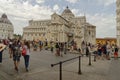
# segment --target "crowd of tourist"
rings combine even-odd
[[[57,56],[63,57],[63,55],[65,55],[71,51],[77,51],[80,55],[84,56],[85,54],[87,58],[88,57],[90,53],[95,55],[97,59],[101,59],[103,60],[105,59],[110,60],[111,55],[114,55],[114,58],[117,59],[118,59],[118,51],[119,49],[117,45],[115,44],[111,44],[108,42],[107,42],[104,44],[94,44],[94,45],[90,43],[86,43],[85,41],[82,42],[80,46],[82,47],[78,48],[76,43],[75,41],[67,42],[52,42],[54,41],[48,42],[47,40],[45,41],[37,40],[36,42],[35,40],[31,41],[22,40],[12,39],[7,40],[0,40],[0,63],[2,63],[2,52],[4,51],[5,47],[10,49],[9,50],[10,58],[14,59],[13,60],[14,65],[14,69],[17,71],[19,71],[19,65],[21,56],[25,57],[24,58],[25,65],[25,69],[28,73],[29,69],[29,64],[30,54],[30,50],[33,49],[33,51],[50,50],[52,54],[53,53],[54,53],[56,57]]]
[[[105,59],[110,60],[110,57],[113,55],[115,59],[118,59],[118,53],[119,47],[115,44],[111,44],[108,42],[107,42],[104,44],[99,44],[101,43],[93,45],[89,43],[87,44],[83,41],[81,45],[81,49],[82,53],[81,51],[82,54],[86,54],[87,57],[89,54],[90,53],[92,53],[96,55],[97,59],[101,59],[104,60]]]

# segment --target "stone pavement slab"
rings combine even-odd
[[[44,50],[40,52],[38,50],[37,52],[33,51],[30,58],[30,67],[29,72],[25,72],[24,65],[24,60],[22,56],[21,61],[19,68],[20,69],[19,73],[15,72],[13,67],[13,61],[10,59],[8,54],[4,54],[3,59],[3,63],[0,67],[0,80],[59,80],[59,66],[52,67],[49,65],[57,62],[62,61],[72,58],[79,55],[74,54],[71,54],[63,55],[63,57],[57,57],[53,54],[55,53],[50,53],[50,51],[44,51]],[[92,64],[90,67],[88,64],[88,57],[82,57],[82,64],[81,68],[82,72],[82,75],[78,75],[78,60],[71,61],[69,62],[63,63],[63,80],[108,80],[108,73],[110,69],[111,64],[112,63],[110,62],[114,60],[97,60],[95,63],[92,56]],[[7,53],[6,51],[5,53]]]
[[[78,75],[78,61],[74,62],[64,66],[64,63],[63,66],[63,73],[62,71],[63,75],[63,80],[107,80],[107,77],[106,77],[108,73],[107,73],[109,69],[110,63],[112,61],[104,60],[100,60],[96,62],[92,62],[92,64],[90,67],[88,64],[88,59],[86,58],[82,58],[82,75]],[[37,80],[59,80],[59,66],[57,66],[52,68],[46,69],[48,68],[44,69],[46,68],[40,68],[30,72],[31,73],[28,73],[24,74],[23,78],[25,79],[23,80],[34,80],[32,79]]]

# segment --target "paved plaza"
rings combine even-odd
[[[51,67],[51,64],[61,61],[63,61],[77,56],[80,54],[76,54],[68,53],[62,57],[56,57],[54,53],[52,53],[49,51],[44,50],[40,51],[32,51],[31,49],[30,64],[29,72],[26,72],[24,66],[24,60],[22,56],[21,59],[19,68],[19,72],[16,72],[14,69],[14,65],[13,60],[9,58],[8,50],[5,50],[3,54],[3,62],[4,63],[0,64],[0,80],[59,80],[59,66],[57,66]],[[72,61],[64,63],[63,64],[63,80],[119,80],[120,78],[119,73],[120,75],[120,60],[113,60],[115,59],[107,60],[97,60],[95,63],[93,60],[94,60],[92,56],[92,60],[92,64],[90,67],[88,64],[88,58],[86,57],[82,57],[82,66],[81,71],[82,69],[82,74],[80,75],[78,75],[78,59],[76,59]]]

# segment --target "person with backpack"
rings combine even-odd
[[[12,46],[14,47],[12,47],[13,53],[13,59],[16,72],[17,71],[18,71],[19,62],[20,62],[21,53],[20,46],[21,48],[20,41],[17,41],[15,40]]]

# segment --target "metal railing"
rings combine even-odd
[[[59,65],[59,80],[62,80],[62,64],[69,61],[79,58],[78,73],[78,74],[82,74],[81,69],[81,57],[83,55],[81,55],[77,57],[76,57],[63,61],[57,62],[59,63],[51,64],[51,67],[53,67],[57,65]],[[91,66],[92,65],[91,62],[91,56],[95,56],[94,57],[94,63],[96,60],[96,56],[98,55],[95,54],[91,55],[91,53],[89,53],[89,61],[88,65]],[[86,54],[82,54],[84,55]]]
[[[75,57],[64,61],[57,62],[59,63],[51,64],[51,67],[53,67],[57,65],[59,65],[59,80],[62,80],[62,64],[69,61],[79,58],[78,73],[78,74],[82,74],[81,69],[81,56],[77,56],[79,57]]]
[[[91,56],[94,56],[94,62],[96,62],[96,60],[97,54],[91,54],[90,52],[88,56],[89,60],[88,65],[91,66],[92,65],[91,62]],[[87,54],[82,54],[83,56]]]

